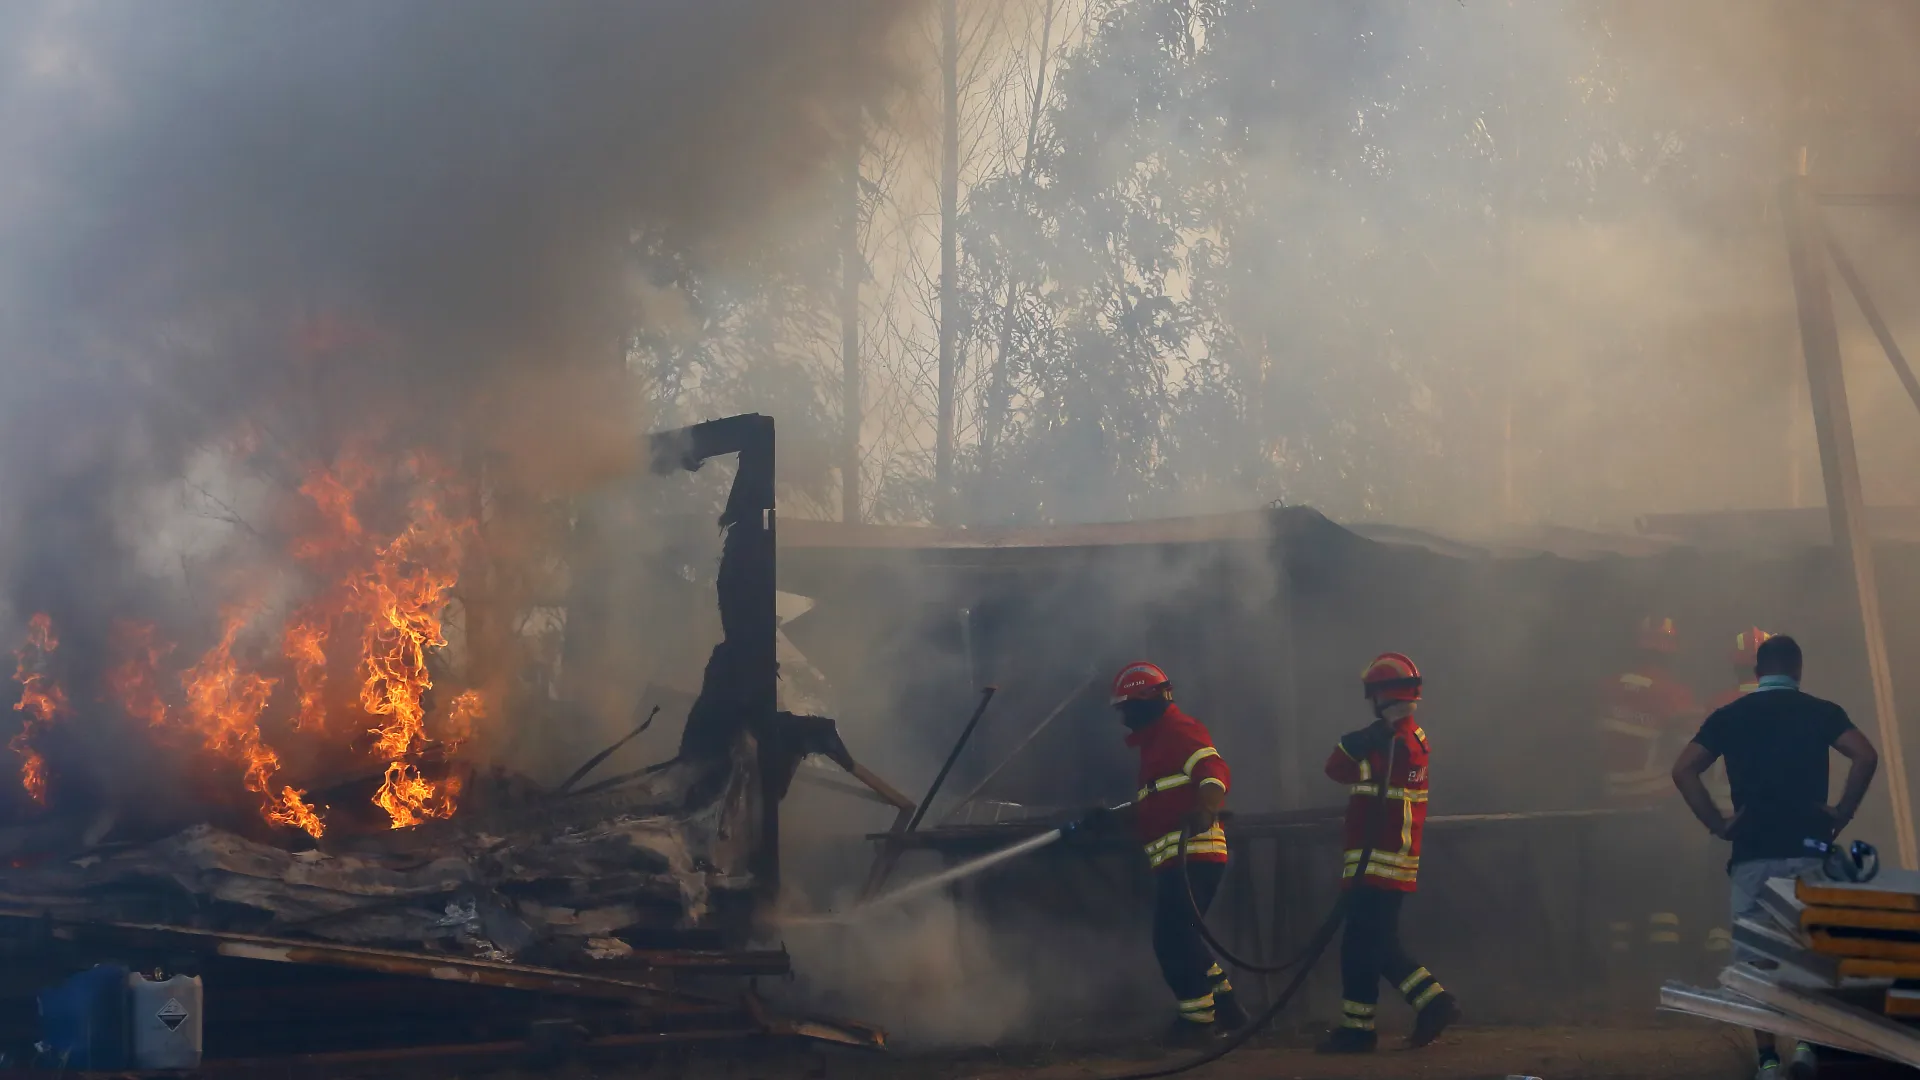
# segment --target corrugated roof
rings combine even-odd
[[[980,550],[1173,544],[1238,540],[1262,541],[1273,538],[1278,511],[1264,509],[1234,513],[1121,522],[1004,528],[972,528],[854,524],[782,517],[779,526],[780,547],[893,550]]]

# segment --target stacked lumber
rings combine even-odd
[[[1760,899],[1764,915],[1735,921],[1734,940],[1748,958],[1722,970],[1719,989],[1701,989],[1670,981],[1661,991],[1661,1008],[1770,1032],[1798,1040],[1920,1068],[1920,933],[1920,871],[1886,871],[1867,883],[1835,882],[1818,875],[1770,881]]]

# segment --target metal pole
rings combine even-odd
[[[919,826],[958,758],[963,751],[997,691],[997,687],[989,685],[983,688],[979,702],[925,795],[904,830],[911,833]]]
[[[983,688],[980,701],[925,795],[902,825],[891,831],[890,836],[896,837],[916,830],[986,710],[998,688],[990,685]],[[870,900],[887,881],[903,849],[893,839],[884,839],[860,894],[861,901]]]
[[[959,810],[973,801],[1060,715],[1076,700],[1090,688],[1096,677],[1090,676],[1059,702],[1029,733],[1021,742],[972,789],[952,806],[942,819],[942,824],[952,820]]]
[[[1825,228],[1824,221],[1818,223],[1825,236],[1828,251],[1840,276],[1845,283],[1916,408],[1920,408],[1920,383],[1863,283],[1849,257],[1830,230]]]
[[[1780,199],[1827,502],[1835,548],[1853,577],[1867,653],[1886,779],[1901,867],[1920,870],[1903,749],[1880,610],[1871,542],[1867,530],[1859,469],[1844,382],[1837,329],[1823,260],[1817,203],[1805,175],[1788,178],[1781,187]]]

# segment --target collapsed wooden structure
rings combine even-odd
[[[718,597],[724,638],[713,650],[675,757],[607,779],[587,775],[603,754],[554,790],[505,774],[475,776],[458,815],[405,830],[339,834],[297,851],[204,822],[160,839],[115,840],[113,828],[26,827],[5,838],[13,862],[0,868],[0,950],[11,962],[0,996],[27,997],[92,961],[209,975],[209,1067],[298,1054],[304,1062],[358,1062],[552,1048],[613,1050],[695,1039],[789,1035],[877,1047],[882,1034],[859,1024],[775,1017],[738,980],[789,974],[785,951],[751,948],[763,906],[780,888],[779,809],[802,759],[817,754],[898,798],[852,760],[832,720],[777,709],[772,420],[743,415],[655,436],[651,448],[657,470],[693,469],[717,454],[737,454],[741,461],[724,514]],[[0,1021],[0,1045],[30,1046],[34,1032]]]

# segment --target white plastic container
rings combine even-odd
[[[184,1070],[199,1068],[203,1047],[203,988],[200,978],[177,975],[162,980],[136,972],[128,975],[129,1007],[134,1067],[143,1070]]]

